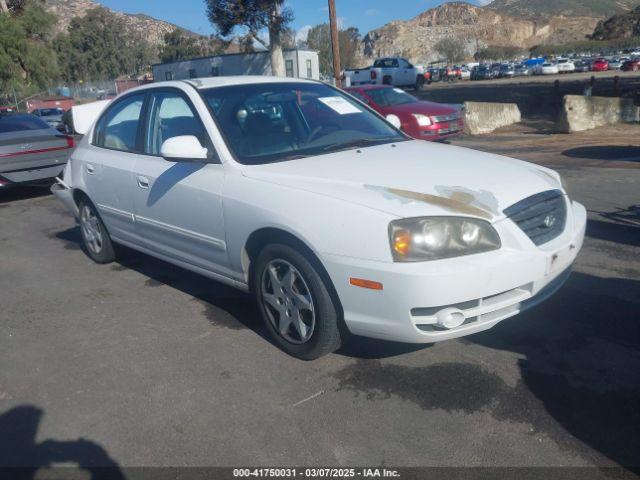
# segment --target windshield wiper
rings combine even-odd
[[[380,137],[376,138],[366,138],[358,139],[346,142],[341,142],[329,144],[323,147],[322,146],[322,151],[339,150],[351,148],[371,146],[389,141],[399,141],[403,140],[396,137]]]

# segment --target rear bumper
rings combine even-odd
[[[75,218],[79,218],[79,211],[74,199],[73,194],[73,190],[58,182],[51,187],[52,193],[58,200],[62,202],[67,209]]]
[[[56,164],[47,166],[0,172],[0,176],[8,181],[9,184],[17,184],[41,181],[54,178],[60,174],[64,168],[65,164]]]

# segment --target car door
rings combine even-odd
[[[90,146],[84,151],[79,159],[81,163],[81,169],[88,195],[98,210],[103,221],[112,237],[127,242],[139,243],[134,230],[134,208],[132,183],[134,166],[141,150],[141,119],[145,97],[144,93],[128,95],[118,100],[106,110],[97,123]]]
[[[413,68],[409,62],[402,58],[398,60],[399,64],[399,68],[401,80],[399,85],[404,86],[412,85],[416,83],[413,72]]]
[[[230,277],[228,257],[226,250],[222,204],[222,190],[224,182],[224,170],[216,155],[210,139],[189,96],[181,90],[173,88],[151,90],[146,111],[144,133],[144,154],[137,160],[133,180],[136,226],[137,234],[142,238],[147,248],[161,255]],[[177,162],[165,160],[160,154],[163,142],[171,138],[185,135],[192,135],[198,138],[202,146],[209,149],[211,160],[206,162]]]

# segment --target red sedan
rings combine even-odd
[[[594,60],[591,66],[591,70],[595,72],[599,72],[608,71],[609,69],[609,63],[606,59],[602,58],[597,58],[599,59]]]
[[[356,87],[346,88],[345,90],[384,116],[395,115],[400,121],[401,129],[413,138],[432,141],[460,134],[464,128],[463,120],[460,110],[451,106],[427,101],[422,101],[400,89],[384,85],[364,85]]]

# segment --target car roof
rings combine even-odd
[[[190,84],[199,89],[236,85],[271,83],[318,83],[318,81],[287,77],[248,75],[242,76],[207,77],[203,78],[184,80],[185,82]],[[158,82],[158,84],[165,83],[163,82]]]
[[[395,87],[388,85],[382,85],[364,84],[366,85],[361,85],[349,87],[346,88],[346,90],[373,90],[386,89],[395,88]]]
[[[318,81],[287,77],[265,76],[256,76],[246,75],[242,76],[206,77],[194,79],[154,82],[125,91],[128,94],[133,92],[144,91],[156,88],[169,87],[183,87],[188,84],[199,90],[218,87],[258,84],[271,83],[288,83],[315,84],[322,83]]]

